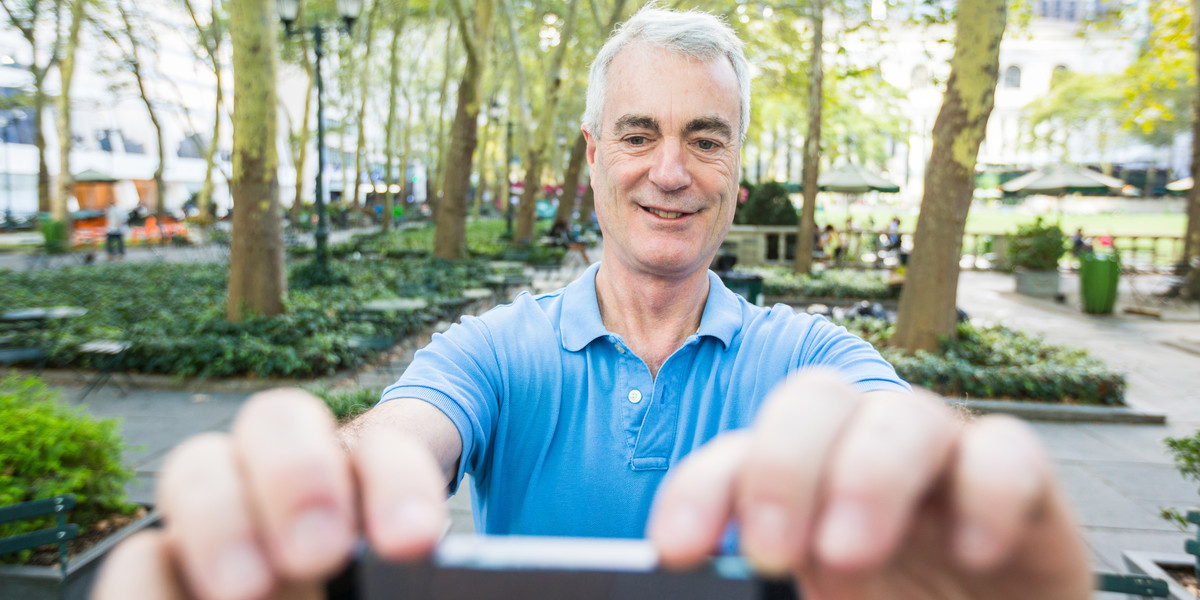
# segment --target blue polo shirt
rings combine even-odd
[[[862,391],[910,389],[872,346],[823,318],[797,313],[785,304],[767,308],[751,304],[725,287],[710,271],[710,289],[698,331],[667,359],[655,378],[619,335],[607,331],[602,323],[595,291],[597,265],[593,265],[581,278],[561,290],[536,297],[526,294],[477,318],[468,316],[422,348],[398,382],[385,390],[382,399],[415,398],[429,402],[445,413],[460,431],[463,449],[454,488],[465,473],[471,476],[476,531],[503,534],[642,538],[654,494],[670,467],[722,431],[749,426],[764,397],[790,372],[813,366],[835,367]]]

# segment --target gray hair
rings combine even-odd
[[[607,73],[614,58],[620,51],[638,43],[663,48],[695,60],[708,61],[723,56],[730,60],[739,86],[741,120],[739,128],[739,141],[744,142],[749,124],[750,110],[750,78],[749,67],[743,51],[743,43],[729,26],[716,16],[698,11],[683,12],[654,8],[648,5],[619,27],[600,50],[590,69],[583,124],[594,138],[600,139],[603,106],[606,99]]]

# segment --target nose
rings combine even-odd
[[[664,191],[669,192],[684,188],[691,183],[691,177],[686,165],[686,157],[682,142],[669,141],[659,145],[654,155],[654,162],[649,173],[649,180]]]

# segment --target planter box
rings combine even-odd
[[[1016,284],[1016,292],[1035,297],[1053,298],[1059,294],[1060,277],[1058,271],[1032,271],[1018,268],[1014,273]]]
[[[0,597],[25,600],[87,600],[96,577],[107,553],[118,543],[141,529],[158,525],[160,517],[158,512],[152,510],[145,516],[122,528],[70,561],[65,576],[58,567],[39,567],[23,565],[0,565]]]
[[[1192,594],[1163,569],[1161,565],[1165,565],[1173,567],[1194,568],[1196,557],[1188,554],[1159,553],[1126,551],[1122,554],[1127,567],[1130,573],[1145,575],[1167,581],[1170,600],[1196,600],[1197,597]]]

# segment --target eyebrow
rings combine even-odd
[[[709,132],[722,136],[727,139],[732,138],[733,129],[729,122],[722,118],[710,116],[697,118],[690,121],[683,128],[683,134],[692,134],[700,132]],[[652,131],[657,133],[661,131],[661,127],[656,119],[645,115],[627,114],[616,121],[615,129],[618,134],[631,129],[643,129]]]
[[[620,133],[632,129],[647,129],[656,132],[660,132],[660,127],[657,120],[649,116],[628,114],[623,116],[616,122],[615,127],[616,132]]]
[[[690,134],[700,132],[710,132],[722,136],[727,139],[732,138],[732,127],[726,120],[718,117],[701,117],[688,122],[684,128],[684,134]]]

